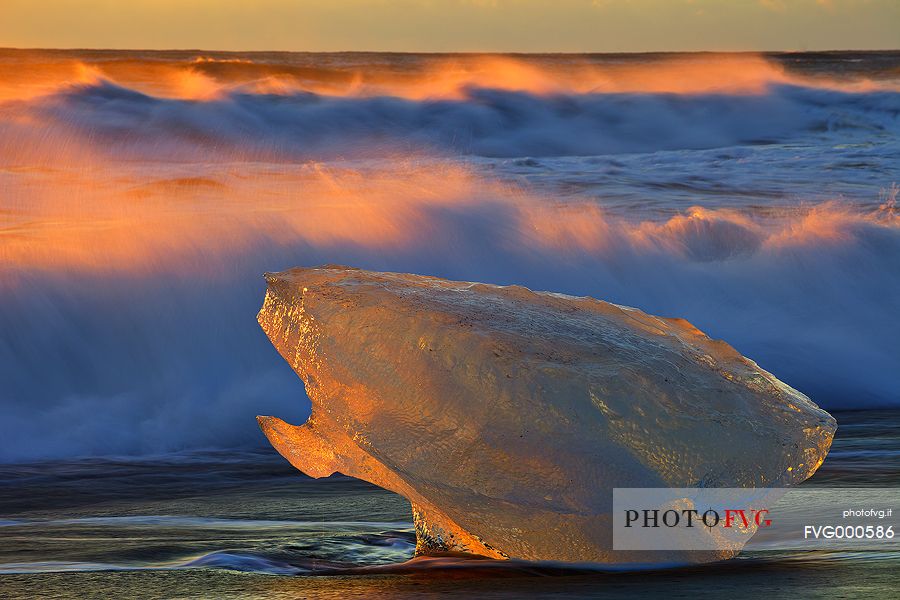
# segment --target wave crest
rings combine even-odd
[[[591,66],[576,62],[556,71],[535,63],[499,57],[484,57],[461,63],[437,62],[405,73],[374,72],[374,84],[351,70],[340,76],[330,73],[317,83],[263,71],[256,77],[198,69],[197,65],[229,65],[242,73],[258,64],[207,61],[181,66],[166,63],[119,66],[74,64],[70,79],[30,86],[51,92],[6,103],[0,111],[0,136],[15,140],[19,158],[25,147],[34,146],[28,157],[48,152],[47,148],[86,140],[102,142],[103,152],[142,158],[279,157],[382,156],[387,150],[470,154],[489,157],[589,155],[781,142],[833,132],[868,136],[900,130],[900,91],[892,84],[862,80],[840,81],[788,74],[784,68],[757,57],[664,60],[638,65]],[[0,160],[16,160],[8,151]]]

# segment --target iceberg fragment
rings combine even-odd
[[[342,472],[401,494],[411,501],[417,536],[417,552],[460,551],[496,558],[614,563],[687,562],[718,559],[729,553],[633,553],[612,551],[612,489],[616,487],[784,487],[806,480],[824,460],[836,427],[833,417],[720,340],[711,339],[685,320],[655,317],[633,308],[588,298],[406,274],[370,272],[337,265],[267,274],[268,290],[257,320],[276,348],[303,380],[313,408],[308,422],[298,427],[272,417],[257,418],[271,444],[298,469],[315,478]]]

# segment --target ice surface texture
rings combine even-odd
[[[807,479],[824,460],[836,427],[835,420],[803,394],[776,379],[721,340],[712,340],[685,320],[654,317],[636,309],[587,298],[406,274],[369,272],[337,265],[267,274],[268,290],[258,320],[273,344],[304,381],[313,406],[309,422],[297,427],[270,416],[258,418],[272,445],[296,467],[314,478],[339,472],[368,481],[407,497],[412,505],[420,553],[442,550],[463,551],[496,558],[631,563],[713,560],[723,555],[612,552],[611,512],[613,487],[771,487],[792,485]]]

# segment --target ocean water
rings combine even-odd
[[[632,573],[555,564],[440,557],[413,560],[415,540],[409,505],[403,497],[339,474],[319,481],[303,476],[272,451],[218,452],[193,452],[141,458],[114,457],[0,465],[0,589],[4,598],[181,598],[418,597],[429,594],[462,597],[517,598],[536,594],[542,597],[632,597],[638,592],[651,596],[756,598],[766,594],[804,598],[875,598],[896,596],[898,552],[761,551],[743,554],[731,561],[699,567]],[[900,410],[836,412],[840,427],[830,455],[818,473],[804,486],[897,488],[900,483]]]
[[[254,320],[265,289],[262,273],[296,266],[335,263],[588,295],[666,316],[686,318],[713,337],[721,338],[827,409],[842,412],[838,442],[816,481],[841,474],[858,484],[895,482],[897,409],[900,405],[900,222],[896,205],[900,179],[900,52],[640,55],[433,55],[0,50],[0,446],[3,596],[157,595],[284,596],[372,593],[400,596],[458,588],[483,597],[495,592],[495,566],[448,568],[447,560],[396,570],[413,550],[407,505],[397,497],[345,478],[313,483],[294,473],[267,449],[253,416],[268,413],[300,424],[310,411],[301,383],[270,345]],[[785,586],[813,597],[838,584],[849,597],[888,588],[897,557],[791,556],[744,559],[701,572],[710,585],[768,593]],[[574,595],[633,590],[636,583],[661,593],[695,573],[572,575],[547,581],[529,576],[557,572],[547,564],[499,568],[522,589]],[[359,578],[346,573],[361,566],[377,571]]]
[[[0,461],[115,454],[137,455],[201,448],[261,447],[253,416],[271,413],[301,423],[310,410],[299,381],[273,350],[254,320],[264,292],[263,272],[328,263],[497,283],[590,296],[689,321],[714,337],[721,338],[826,408],[898,407],[900,351],[900,222],[896,210],[900,163],[900,60],[898,52],[755,55],[589,55],[515,56],[158,52],[0,50],[0,381]]]

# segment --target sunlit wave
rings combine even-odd
[[[568,67],[547,67],[556,58],[317,56],[314,67],[297,56],[99,52],[0,52],[0,330],[0,458],[145,451],[252,443],[259,434],[240,414],[304,415],[297,379],[278,361],[253,320],[265,284],[259,274],[300,265],[335,263],[595,296],[662,315],[683,317],[733,346],[827,408],[896,405],[900,231],[890,158],[896,150],[900,96],[883,76],[869,92],[865,77],[848,75],[835,84],[756,56],[721,57],[614,59],[566,58]]]
[[[351,247],[387,252],[414,252],[455,236],[456,244],[468,245],[469,231],[491,230],[492,244],[510,255],[542,249],[557,253],[578,252],[596,256],[599,261],[614,254],[663,252],[690,260],[724,260],[787,247],[856,243],[862,227],[894,231],[900,227],[900,217],[887,210],[860,213],[834,203],[789,209],[763,217],[729,209],[694,208],[665,220],[634,222],[605,214],[596,203],[580,201],[559,202],[473,173],[460,163],[397,158],[392,166],[344,167],[313,163],[290,166],[267,165],[214,168],[207,177],[177,177],[149,170],[102,164],[87,168],[19,173],[6,189],[15,202],[4,201],[8,222],[0,231],[4,269],[123,271],[177,269],[187,255],[205,254],[213,264],[264,244],[305,245],[323,250]]]
[[[317,67],[228,56],[167,57],[163,60],[118,59],[87,62],[78,58],[44,56],[35,50],[27,69],[15,69],[0,64],[0,100],[31,98],[98,77],[158,97],[201,100],[215,98],[232,91],[260,94],[291,94],[305,92],[328,96],[351,97],[389,96],[413,100],[466,99],[472,89],[483,88],[543,95],[644,93],[686,95],[711,94],[741,95],[766,93],[772,86],[780,84],[852,92],[900,89],[900,81],[876,80],[863,76],[842,78],[793,72],[774,60],[755,54],[730,54],[693,56],[679,55],[650,57],[642,61],[628,60],[599,64],[583,57],[523,59],[497,55],[463,55],[451,58],[442,57],[409,59],[408,65],[385,62],[335,64]]]

